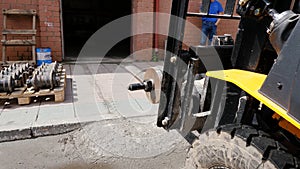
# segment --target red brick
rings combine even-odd
[[[39,0],[39,5],[46,6],[50,5],[48,6],[50,6],[54,3],[52,1],[48,0]]]
[[[47,31],[51,31],[53,34],[53,32],[57,32],[60,31],[60,27],[56,27],[52,26],[54,27],[47,27]]]
[[[48,22],[59,23],[60,25],[60,17],[58,16],[54,17],[54,16],[47,18]]]
[[[8,4],[16,4],[17,1],[15,0],[6,0],[4,1]]]
[[[1,8],[4,9],[9,9],[10,7],[10,5],[6,3],[5,4],[1,4]],[[2,20],[2,19],[1,18],[1,20]]]
[[[48,37],[48,41],[53,42],[57,42],[61,41],[61,38],[60,37],[56,37],[52,36],[54,37]]]
[[[60,8],[57,6],[48,6],[48,9],[49,11],[58,12],[60,11]]]
[[[44,42],[48,41],[48,37],[46,36],[42,36],[41,38],[40,36],[40,40],[43,42]]]
[[[48,18],[52,16],[52,12],[47,10],[44,10],[39,12],[39,16],[40,20],[43,19]]]
[[[57,32],[54,32],[53,36],[61,36],[61,32],[59,31],[55,31]]]
[[[47,42],[42,42],[41,45],[43,47],[50,47],[51,48],[54,44],[54,42],[45,41]]]
[[[47,27],[43,26],[44,27],[40,26],[40,31],[45,32],[43,31],[47,31]]]
[[[17,3],[22,4],[31,4],[31,0],[17,0]]]
[[[52,17],[60,17],[60,13],[57,11],[53,11],[52,13]]]
[[[42,37],[43,36],[48,36],[46,37],[50,36],[53,36],[55,34],[53,32],[47,31],[46,32],[42,32],[40,33]]]

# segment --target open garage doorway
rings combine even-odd
[[[65,60],[75,60],[86,41],[99,29],[103,26],[114,20],[126,15],[130,15],[132,11],[132,7],[131,0],[114,1],[90,0],[62,0],[63,25],[64,47]],[[131,41],[129,37],[117,44],[107,53],[105,57],[114,58],[124,58],[130,55],[130,45]],[[122,29],[131,30],[131,24],[129,24]]]

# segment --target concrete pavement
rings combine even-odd
[[[82,125],[92,122],[106,120],[121,118],[134,118],[150,116],[157,116],[158,105],[153,105],[149,103],[143,91],[128,92],[127,89],[130,83],[139,82],[134,76],[142,77],[144,72],[148,67],[157,66],[161,66],[164,62],[127,62],[118,64],[110,63],[90,63],[77,63],[64,65],[67,75],[67,85],[65,93],[65,101],[61,103],[56,103],[50,98],[36,98],[30,105],[22,106],[17,104],[15,100],[0,100],[1,107],[0,118],[0,142],[31,138],[49,135],[59,134],[71,131],[78,128]]]

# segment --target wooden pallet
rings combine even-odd
[[[55,87],[53,90],[47,89],[42,89],[38,91],[36,91],[32,88],[28,88],[24,87],[22,88],[15,88],[14,92],[7,94],[9,93],[0,93],[0,99],[17,99],[19,105],[23,105],[30,104],[32,99],[34,98],[46,96],[54,96],[54,101],[57,102],[63,102],[65,98],[66,78],[66,76],[65,69],[59,71],[61,80],[60,81],[60,85],[59,87]]]

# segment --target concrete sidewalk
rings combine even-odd
[[[139,82],[134,76],[143,77],[143,73],[148,67],[161,66],[164,62],[135,62],[121,64],[98,64],[88,63],[66,64],[64,65],[67,75],[67,85],[65,93],[65,101],[62,103],[54,103],[53,99],[45,98],[42,99],[38,98],[29,105],[23,106],[18,105],[15,100],[1,100],[0,125],[0,142],[7,141],[30,138],[49,135],[59,134],[71,131],[78,128],[87,123],[104,120],[120,118],[133,118],[149,116],[157,116],[158,105],[153,105],[149,103],[143,91],[128,92],[127,89],[130,83]]]

